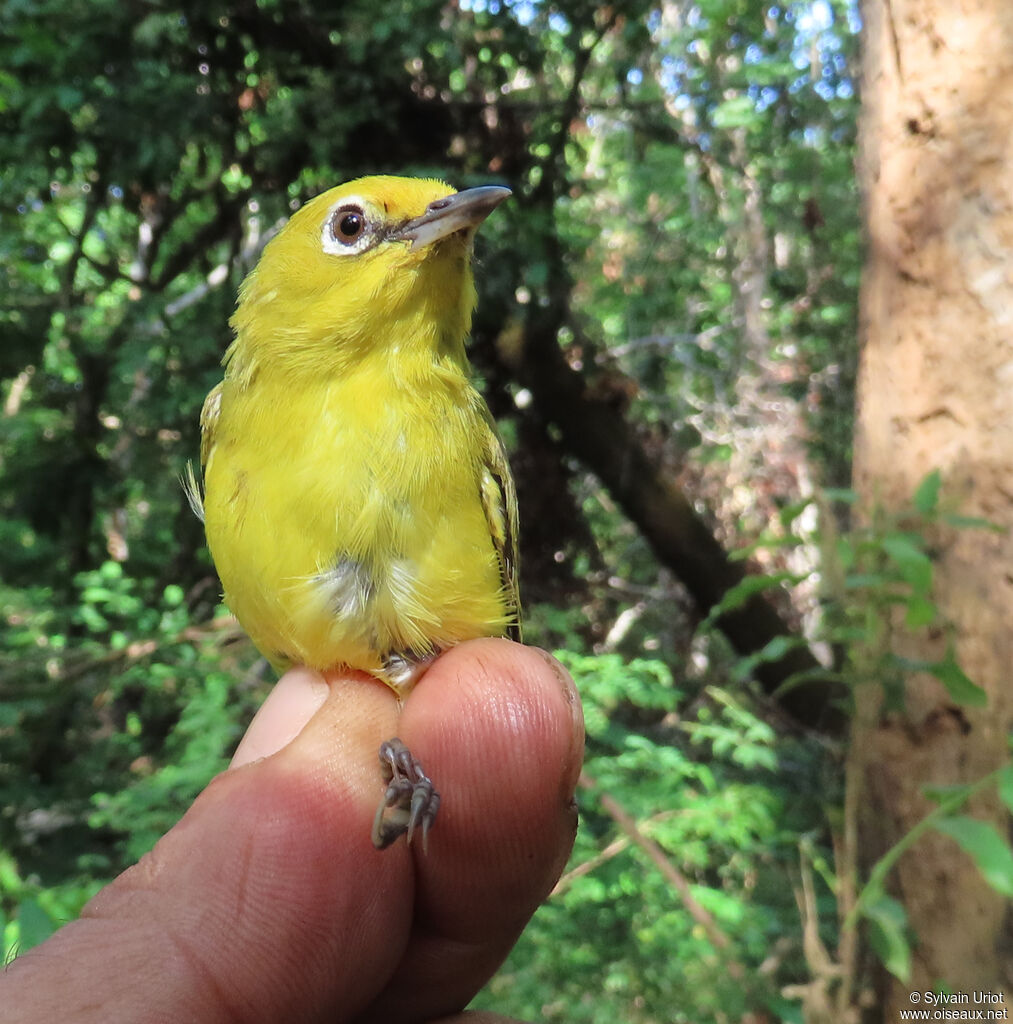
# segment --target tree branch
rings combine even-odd
[[[601,790],[593,778],[582,772],[578,781],[582,788],[596,791],[597,798],[603,810],[611,817],[630,840],[644,851],[650,860],[676,892],[689,914],[703,929],[712,945],[723,952],[730,951],[731,942],[710,913],[694,898],[689,881],[671,862],[661,847],[641,831],[636,821],[615,798]],[[745,972],[741,964],[733,959],[727,959],[725,965],[731,977],[742,980],[745,976]]]
[[[599,27],[590,43],[586,46],[577,48],[573,58],[573,81],[562,106],[559,129],[552,138],[548,154],[542,163],[542,177],[535,189],[536,193],[544,190],[546,195],[551,194],[557,179],[557,173],[562,161],[566,143],[569,139],[571,122],[576,117],[581,105],[581,88],[594,51],[617,22],[620,15],[616,9],[612,8],[603,24]]]
[[[733,562],[663,466],[607,394],[597,394],[583,375],[569,366],[556,340],[559,321],[551,309],[533,310],[524,329],[497,346],[500,357],[517,380],[532,393],[542,416],[558,428],[566,448],[599,478],[652,547],[660,561],[677,575],[704,616],[724,595],[747,575],[741,563]],[[777,637],[794,638],[793,631],[766,599],[756,594],[741,606],[722,614],[715,623],[741,655],[756,654]],[[778,697],[785,709],[803,725],[834,731],[843,725],[843,716],[833,700],[840,695],[827,682],[808,679]],[[758,663],[754,672],[767,693],[773,693],[793,676],[814,673],[821,667],[805,645],[791,645],[779,658]]]
[[[178,276],[188,268],[191,262],[224,236],[237,225],[239,213],[249,199],[250,193],[246,190],[227,199],[220,199],[217,211],[212,219],[208,221],[195,231],[188,241],[176,247],[163,266],[158,276],[149,280],[147,287],[154,292],[161,292]]]

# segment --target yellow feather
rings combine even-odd
[[[504,453],[485,403],[470,382],[464,346],[476,300],[470,265],[473,230],[507,192],[491,188],[458,193],[438,181],[373,176],[353,181],[318,196],[299,210],[265,249],[259,264],[242,285],[224,379],[209,395],[202,413],[203,510],[208,541],[228,603],[259,649],[279,668],[298,662],[321,670],[343,664],[372,672],[403,694],[432,654],[468,638],[515,633],[518,614],[514,494]]]

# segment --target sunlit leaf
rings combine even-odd
[[[1013,897],[1013,853],[1007,840],[1003,838],[993,824],[961,815],[941,819],[934,823],[936,829],[954,839],[965,853],[971,857],[988,884],[1004,896]]]
[[[908,982],[911,974],[911,948],[907,933],[907,916],[903,905],[885,893],[879,892],[875,897],[867,899],[863,906],[863,914],[869,925],[869,941],[886,969],[902,982]]]
[[[974,707],[983,707],[988,704],[987,692],[971,680],[955,660],[951,656],[938,662],[928,664],[925,669],[942,682],[950,696],[958,703]]]
[[[917,488],[912,499],[914,505],[920,514],[927,517],[935,513],[938,507],[942,480],[940,471],[936,469],[926,475]]]

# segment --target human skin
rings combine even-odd
[[[577,822],[573,797],[583,753],[583,726],[578,697],[565,670],[543,651],[490,638],[461,644],[435,661],[402,709],[387,686],[359,673],[292,670],[280,680],[241,741],[230,769],[218,776],[149,854],[103,889],[84,909],[81,917],[14,961],[0,977],[0,1005],[6,1022],[142,1022],[411,1021],[503,1022],[497,1015],[459,1012],[493,973],[558,877],[571,848]],[[415,753],[440,790],[443,802],[425,852],[418,840],[378,852],[370,842],[370,826],[382,787],[377,752],[380,741],[397,734]]]

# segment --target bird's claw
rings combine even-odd
[[[406,842],[410,844],[417,828],[421,828],[423,851],[427,850],[428,833],[435,821],[440,802],[440,797],[432,782],[425,774],[421,765],[398,737],[380,744],[379,759],[387,787],[375,814],[372,832],[372,842],[377,849],[385,849],[402,835],[406,835]]]

